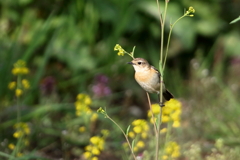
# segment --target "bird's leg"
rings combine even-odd
[[[158,93],[158,99],[159,105],[160,107],[164,107],[165,106],[163,102],[160,102],[160,95]]]

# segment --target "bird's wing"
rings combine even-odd
[[[153,66],[150,67],[155,70],[159,77],[159,79],[161,75],[159,71]]]

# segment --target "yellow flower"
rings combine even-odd
[[[163,160],[167,160],[169,158],[167,157],[169,156],[166,155],[162,156],[162,158]]]
[[[195,13],[195,10],[191,5],[188,10],[190,13]]]
[[[17,157],[22,157],[23,154],[19,152],[17,153]]]
[[[11,142],[8,146],[9,149],[13,150],[15,147],[16,146],[12,143]]]
[[[92,154],[95,155],[99,155],[100,154],[100,150],[96,147],[93,147],[92,150]]]
[[[181,110],[177,110],[173,112],[170,116],[174,122],[175,121],[180,120]]]
[[[170,121],[170,120],[169,116],[163,115],[162,116],[162,122],[165,123]]]
[[[136,146],[134,146],[133,151],[136,152],[140,149]]]
[[[13,135],[13,137],[18,138],[20,138],[23,134],[23,132],[19,131],[15,132]]]
[[[145,132],[144,131],[141,135],[142,138],[145,139],[148,137],[147,133]]]
[[[150,121],[151,123],[155,123],[157,119],[158,118],[151,118]]]
[[[20,123],[16,123],[14,126],[14,127],[16,130],[16,132],[12,135],[16,138],[18,138],[25,135],[29,135],[30,133],[30,129],[27,123],[19,122]]]
[[[114,51],[118,51],[118,56],[124,56],[125,50],[118,44],[116,44],[114,48]]]
[[[85,104],[86,105],[90,105],[91,103],[92,102],[90,97],[86,94],[78,94],[77,96],[77,100],[80,102]]]
[[[83,126],[79,128],[79,132],[83,133],[84,132],[86,131],[86,127]]]
[[[30,87],[29,81],[25,79],[23,79],[22,82],[22,84],[25,89],[29,89]]]
[[[21,60],[19,60],[14,64],[14,68],[12,70],[12,74],[17,75],[24,74],[28,74],[29,72],[29,70],[26,66],[25,61]]]
[[[127,149],[128,148],[128,144],[129,143],[125,142],[122,144],[123,148]]]
[[[137,133],[141,133],[142,132],[142,128],[139,126],[135,126],[133,129],[134,132]]]
[[[98,114],[97,113],[93,113],[90,120],[91,120],[91,122],[97,121],[95,120],[98,118]]]
[[[145,143],[142,141],[138,141],[136,145],[138,148],[144,148],[145,147]]]
[[[154,115],[158,115],[160,113],[160,109],[159,104],[152,104],[151,108],[152,106],[152,111]],[[151,117],[152,115],[151,116],[151,112],[150,109],[148,112],[148,116]]]
[[[86,114],[91,115],[92,113],[92,111],[90,107],[89,106],[92,102],[90,97],[86,94],[78,94],[77,97],[77,101],[75,102],[76,114],[77,116],[86,115]],[[91,118],[91,122],[92,121],[96,120],[97,116],[97,114],[93,114]]]
[[[92,155],[91,152],[84,152],[83,155],[86,159],[89,159],[91,156]]]
[[[92,146],[90,145],[89,145],[85,147],[85,150],[90,151],[92,150]]]
[[[12,82],[10,82],[8,86],[9,89],[12,90],[16,87],[16,82],[14,81]]]
[[[177,128],[181,126],[180,121],[174,121],[172,126],[175,128]]]
[[[133,132],[129,132],[128,135],[130,138],[134,138],[135,137],[135,133]]]
[[[90,138],[90,142],[95,146],[96,146],[101,150],[103,150],[104,146],[104,139],[100,137],[96,136],[94,136]]]
[[[24,92],[20,89],[16,89],[15,92],[16,97],[20,97],[23,93]]]
[[[105,138],[109,135],[109,131],[110,130],[104,129],[100,131],[102,132],[100,133],[102,133],[104,138]]]
[[[98,160],[98,157],[94,157],[90,160]]]
[[[96,136],[94,136],[90,138],[90,142],[93,144],[95,144],[95,145],[99,143],[100,139],[100,137]]]
[[[149,127],[147,123],[144,123],[142,126],[142,127],[144,131],[148,131],[149,129]]]
[[[103,110],[101,106],[97,111],[97,112],[102,114],[106,114],[105,110],[104,109]]]
[[[28,135],[30,134],[30,128],[26,127],[24,129],[25,134]]]
[[[179,151],[180,150],[175,150],[172,154],[172,156],[171,154],[172,158],[176,158],[180,156],[181,155]]]
[[[176,158],[180,156],[180,149],[179,145],[175,142],[171,142],[167,143],[165,150],[165,156],[168,157]]]
[[[160,130],[160,133],[166,133],[167,132],[167,128],[164,128]]]
[[[181,107],[182,107],[180,102],[178,100],[174,99],[170,99],[169,101],[165,102],[165,107],[163,107],[162,112],[162,122],[165,123],[169,122],[173,122],[173,127],[175,127],[175,128],[180,126],[180,118],[182,111],[181,112]]]
[[[142,122],[142,120],[140,119],[136,119],[138,120],[134,120],[132,123],[132,125],[136,126],[141,124]]]

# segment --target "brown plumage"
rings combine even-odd
[[[135,79],[142,88],[149,93],[155,93],[159,94],[160,86],[160,77],[161,75],[159,71],[154,67],[149,64],[145,59],[141,58],[136,58],[127,64],[131,64],[134,67],[135,71]],[[163,95],[166,100],[169,100],[174,97],[165,87],[164,82],[163,85]]]

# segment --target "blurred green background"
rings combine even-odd
[[[147,59],[150,63],[158,68],[160,45],[160,27],[156,0],[76,0],[72,1],[62,0],[41,1],[33,0],[0,0],[0,123],[0,151],[11,154],[11,150],[6,147],[9,143],[17,141],[12,136],[14,131],[12,127],[17,121],[16,116],[16,98],[13,92],[8,89],[8,83],[16,78],[11,73],[14,63],[19,59],[26,61],[27,66],[30,70],[30,74],[26,76],[31,85],[30,90],[21,98],[22,120],[29,123],[31,127],[30,144],[27,149],[29,153],[33,151],[46,158],[52,159],[56,158],[71,159],[78,157],[81,153],[74,150],[85,147],[85,143],[73,141],[77,133],[66,138],[62,136],[64,131],[74,130],[78,124],[78,119],[74,118],[75,114],[74,102],[78,93],[84,93],[89,95],[93,100],[92,109],[94,110],[100,107],[107,107],[112,116],[127,127],[128,122],[135,118],[145,118],[148,107],[147,99],[144,91],[138,86],[133,77],[134,69],[126,63],[132,60],[129,56],[119,57],[113,50],[115,44],[120,44],[125,50],[130,52],[135,45],[135,57],[141,57]],[[211,148],[217,138],[222,138],[229,150],[240,151],[240,124],[239,119],[240,107],[240,69],[240,22],[228,24],[240,15],[240,0],[182,0],[180,1],[170,1],[166,23],[166,36],[169,30],[169,25],[182,16],[189,6],[193,6],[196,11],[193,17],[187,17],[178,22],[173,31],[164,79],[167,87],[182,103],[182,127],[176,135],[184,151],[189,149],[192,144],[199,144],[203,150],[200,154],[202,158],[211,153]],[[89,134],[90,137],[102,127],[109,129],[113,126],[110,122],[96,123]],[[120,152],[117,148],[109,157],[114,155],[116,160]],[[157,96],[151,95],[153,102],[157,102]],[[164,1],[160,1],[160,5],[163,9]],[[189,157],[182,155],[183,160]],[[110,144],[116,148],[117,144]],[[118,137],[113,135],[112,140]]]

